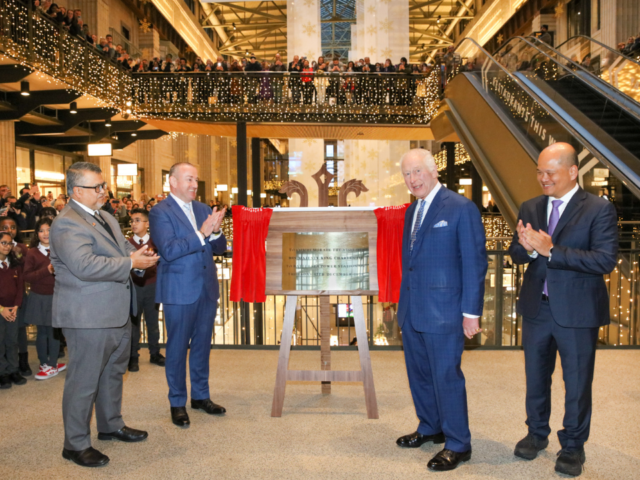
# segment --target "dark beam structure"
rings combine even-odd
[[[13,65],[0,65],[0,83],[13,83],[18,82],[22,80],[32,73],[32,71],[30,68],[20,65],[17,64]]]
[[[76,100],[81,97],[81,93],[65,90],[49,90],[45,91],[37,91],[31,92],[30,96],[26,97],[21,95],[20,92],[12,92],[6,94],[6,100],[14,107],[14,111],[0,111],[0,121],[7,120],[18,120],[33,110],[41,106],[51,104],[68,104]]]

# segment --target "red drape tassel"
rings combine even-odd
[[[378,302],[390,302],[395,303],[399,302],[402,273],[402,247],[405,213],[409,203],[399,206],[378,208],[374,210],[378,222],[377,245],[377,264],[379,295]]]
[[[230,300],[236,302],[241,300],[252,303],[266,302],[266,258],[265,243],[268,233],[268,229],[273,209],[251,208],[236,205],[232,207],[233,223],[233,255]]]

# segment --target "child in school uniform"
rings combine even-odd
[[[22,274],[22,266],[17,260],[13,250],[13,240],[10,233],[0,230],[0,389],[11,388],[12,384],[21,385],[26,384],[26,379],[19,373],[18,354],[18,326],[17,322],[18,308],[22,303],[24,288]]]
[[[66,364],[57,362],[60,346],[60,342],[52,326],[52,306],[55,280],[53,267],[49,257],[49,233],[52,221],[49,217],[43,217],[36,223],[35,233],[26,256],[24,267],[24,281],[28,282],[31,288],[25,313],[25,317],[29,323],[37,326],[37,332],[36,347],[40,364],[39,371],[35,376],[36,381],[51,378],[66,369]]]
[[[26,325],[24,321],[27,298],[24,294],[24,284],[23,286],[23,304],[18,310],[17,322],[18,332],[19,370],[21,375],[26,376],[32,375],[28,360],[27,339]],[[0,219],[0,231],[5,231],[11,235],[13,248],[12,249],[13,254],[19,264],[23,265],[28,250],[27,246],[19,241],[19,229],[16,223],[12,218],[5,217]]]
[[[138,316],[132,319],[131,353],[128,368],[132,372],[139,372],[139,344],[141,329],[141,319],[143,312],[147,328],[147,336],[150,355],[150,362],[161,367],[165,367],[165,357],[160,353],[159,340],[158,309],[155,300],[157,267],[154,266],[145,270],[143,276],[132,273],[131,277],[136,291]],[[148,211],[144,209],[133,209],[130,213],[133,236],[129,238],[129,242],[137,249],[147,245],[150,251],[158,251],[148,233],[149,224]]]

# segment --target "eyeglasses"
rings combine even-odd
[[[0,242],[0,245],[5,246],[5,247],[10,245],[14,245],[13,244],[12,242]]]
[[[103,183],[98,185],[92,186],[82,186],[76,185],[77,187],[87,189],[93,189],[96,193],[100,193],[101,191],[105,191],[107,187],[107,183],[105,182]]]

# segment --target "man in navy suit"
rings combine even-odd
[[[522,340],[525,354],[527,434],[515,447],[515,455],[532,461],[548,444],[552,376],[559,351],[565,385],[565,413],[562,430],[557,433],[562,449],[557,457],[555,471],[575,476],[580,475],[585,461],[584,443],[588,440],[592,407],[592,384],[599,327],[610,323],[608,294],[603,275],[610,273],[616,264],[618,246],[617,233],[617,215],[613,204],[586,192],[577,184],[578,162],[575,150],[567,143],[556,143],[544,149],[538,159],[537,178],[542,187],[543,195],[525,202],[521,206],[518,225],[508,252],[516,264],[528,264],[516,311],[523,315]]]
[[[226,240],[220,229],[226,210],[217,211],[195,200],[198,184],[197,168],[188,163],[178,163],[171,167],[169,176],[170,196],[152,208],[149,213],[150,231],[161,259],[157,269],[156,302],[162,303],[167,331],[166,368],[172,420],[177,426],[186,427],[191,423],[185,408],[187,400],[186,371],[187,350],[190,349],[189,363],[191,386],[191,408],[201,409],[210,414],[225,414],[225,409],[211,401],[209,390],[209,360],[213,327],[219,294],[216,269],[212,255],[226,252]]]
[[[483,309],[485,276],[488,267],[485,247],[486,237],[479,210],[472,202],[442,186],[438,181],[438,171],[429,150],[415,149],[406,153],[401,160],[401,169],[407,187],[418,200],[407,209],[403,240],[401,293],[398,309],[398,323],[401,328],[408,376],[416,412],[420,422],[416,432],[399,438],[396,443],[401,447],[416,448],[427,442],[444,443],[444,449],[428,462],[429,469],[438,471],[451,470],[471,458],[471,436],[469,432],[465,380],[460,368],[465,336],[469,338],[480,332],[479,321]]]

